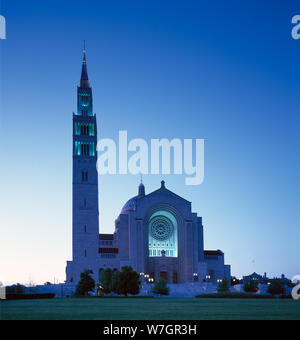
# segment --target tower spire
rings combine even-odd
[[[145,187],[142,181],[142,174],[141,177],[141,182],[138,188],[138,197],[140,198],[145,196]]]
[[[86,52],[85,39],[84,41],[83,58],[82,65],[82,69],[80,83],[80,87],[83,88],[90,88],[90,84],[88,76],[87,67],[86,56]]]

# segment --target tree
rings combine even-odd
[[[105,294],[109,294],[112,290],[112,282],[113,272],[110,268],[106,268],[108,269],[103,270],[100,275],[100,279],[99,282],[104,291]]]
[[[16,285],[8,286],[6,288],[6,294],[25,294],[26,287],[25,286],[18,283]]]
[[[165,279],[161,278],[159,278],[155,283],[153,288],[152,291],[155,294],[165,295],[169,295],[169,288],[167,286],[167,281]]]
[[[89,275],[94,273],[93,272],[92,270],[86,270],[80,274],[80,278],[81,278],[76,287],[76,290],[75,295],[85,296],[89,294],[87,293],[90,291],[94,291],[95,283],[94,279]]]
[[[256,293],[258,290],[258,285],[257,281],[253,280],[249,280],[251,281],[246,281],[244,284],[244,291],[247,292],[252,293]]]
[[[220,280],[218,284],[218,288],[217,289],[219,293],[225,293],[229,292],[229,283],[228,279],[222,279],[224,280]]]
[[[272,279],[269,285],[268,289],[268,293],[275,295],[284,294],[285,290],[284,287],[284,283],[279,278],[275,278],[273,279]]]
[[[124,266],[121,271],[115,272],[112,279],[112,291],[119,295],[123,295],[127,296],[129,294],[135,295],[139,293],[140,285],[140,278],[138,273],[134,271],[133,270],[131,266]]]

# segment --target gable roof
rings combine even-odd
[[[174,197],[175,198],[182,200],[190,204],[191,204],[191,202],[180,196],[176,194],[172,191],[166,188],[165,185],[165,181],[161,181],[161,187],[158,189],[146,195],[145,197],[148,197],[159,194],[167,194]]]

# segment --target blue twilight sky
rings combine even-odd
[[[300,273],[298,254],[300,234],[299,183],[299,152],[300,40],[291,39],[291,18],[300,12],[300,1],[205,1],[195,0],[135,1],[1,0],[0,12],[7,19],[7,40],[0,40],[1,84],[0,210],[1,216],[0,263],[0,280],[5,283],[33,281],[37,283],[65,279],[65,263],[71,256],[72,112],[76,110],[76,88],[80,78],[83,39],[87,40],[88,71],[93,88],[94,106],[98,121],[98,138],[117,138],[118,130],[127,130],[129,139],[141,137],[148,141],[152,138],[205,138],[205,180],[201,186],[185,186],[183,176],[144,175],[144,182],[148,193],[158,188],[163,177],[168,188],[192,202],[192,210],[203,216],[206,249],[220,249],[225,252],[226,262],[232,265],[232,274],[239,276],[255,271],[273,276],[285,273],[290,277]],[[115,220],[125,202],[137,192],[139,176],[120,176],[99,177],[100,232],[113,232]]]

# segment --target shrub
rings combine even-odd
[[[84,296],[88,295],[88,292],[93,291],[94,291],[95,283],[94,279],[89,275],[94,273],[93,272],[92,270],[86,270],[80,274],[80,278],[81,278],[76,287],[76,290],[75,295],[78,296]]]
[[[109,294],[112,290],[112,282],[113,272],[110,268],[106,268],[108,269],[103,270],[100,275],[100,279],[99,282],[104,291],[105,294]]]
[[[152,290],[153,293],[156,294],[165,295],[169,295],[169,288],[167,286],[167,281],[162,278],[161,278],[156,281]]]
[[[244,284],[244,291],[248,293],[256,293],[258,290],[258,283],[254,280],[249,280],[251,281],[246,281]]]
[[[218,283],[218,293],[224,293],[229,292],[229,281],[226,279],[224,279]]]
[[[135,295],[139,293],[140,287],[140,278],[138,273],[134,271],[133,270],[131,266],[124,266],[121,271],[117,272],[115,272],[112,278],[112,291],[119,295],[123,295],[127,296],[129,294]]]
[[[268,288],[268,293],[272,294],[273,295],[280,295],[284,294],[285,291],[284,286],[284,285],[281,280],[282,279],[276,278],[272,280],[271,280],[270,284]]]
[[[4,289],[6,289],[6,294],[25,294],[26,290],[26,287],[18,283],[16,285],[8,286]]]

